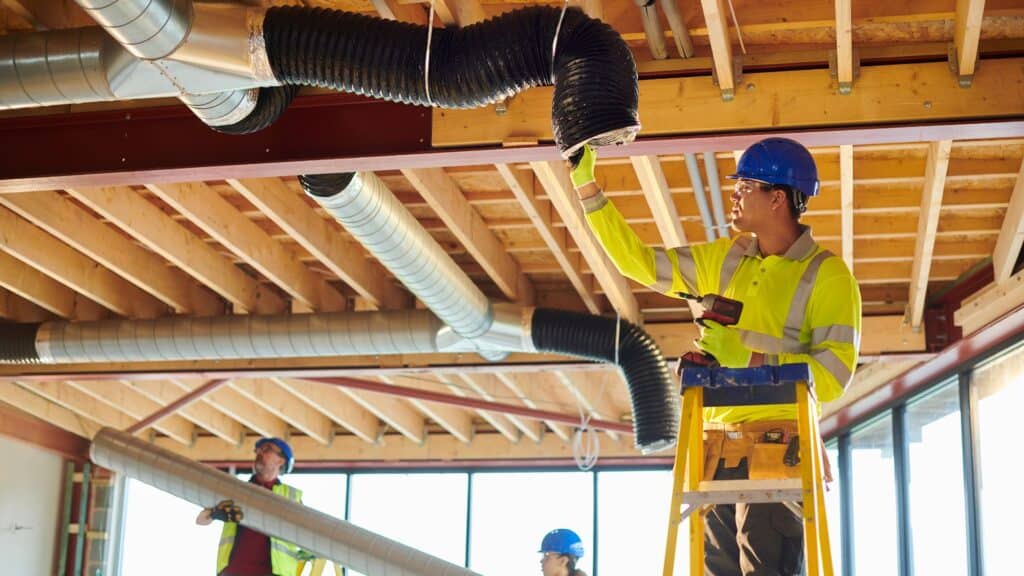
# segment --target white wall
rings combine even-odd
[[[56,549],[58,545],[57,526],[60,520],[60,511],[63,475],[63,459],[54,454],[0,435],[0,494],[0,556],[5,574],[34,575],[53,574]]]

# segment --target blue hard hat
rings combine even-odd
[[[584,556],[584,548],[581,539],[574,531],[567,529],[554,529],[544,536],[539,553],[552,552],[572,556],[578,559]]]
[[[788,138],[772,137],[762,140],[752,145],[743,153],[738,162],[736,173],[727,177],[731,179],[749,179],[776,185],[785,185],[797,190],[809,197],[816,196],[819,191],[819,181],[816,165],[810,153],[802,144]]]
[[[256,442],[255,449],[257,450],[263,445],[267,443],[271,443],[278,447],[286,461],[285,469],[282,471],[285,473],[290,473],[294,465],[293,451],[288,443],[282,439],[274,437],[269,437],[267,438],[262,438]]]

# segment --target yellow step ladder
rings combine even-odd
[[[718,504],[802,501],[806,574],[810,576],[832,576],[833,568],[824,499],[822,448],[809,371],[806,363],[739,369],[715,368],[686,368],[682,372],[683,403],[673,471],[673,488],[662,576],[673,576],[679,525],[689,517],[690,576],[704,575],[704,515],[708,506]],[[703,407],[784,403],[797,404],[801,478],[793,479],[704,481]]]
[[[307,576],[320,576],[323,574],[325,567],[328,563],[327,559],[317,558],[311,561],[299,560],[297,566],[296,576],[303,576],[307,564],[311,565],[311,570]],[[335,576],[343,576],[342,568],[339,564],[330,563],[334,570]]]

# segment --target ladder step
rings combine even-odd
[[[741,502],[748,503],[764,503],[794,501],[801,501],[803,497],[802,490],[802,483],[800,479],[772,479],[770,480],[727,480],[705,481],[699,482],[698,491],[684,492],[682,500],[684,504],[689,504],[698,506]]]

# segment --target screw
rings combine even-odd
[[[266,148],[265,151],[265,153],[269,153],[270,152],[270,148]]]
[[[930,100],[926,100],[923,104],[925,109],[931,109],[932,105],[932,103]]]
[[[751,91],[755,89],[755,87],[756,87],[754,83],[747,83],[746,85],[746,89],[749,91]]]
[[[122,163],[125,163],[126,161],[126,157],[122,157],[121,160]]]

